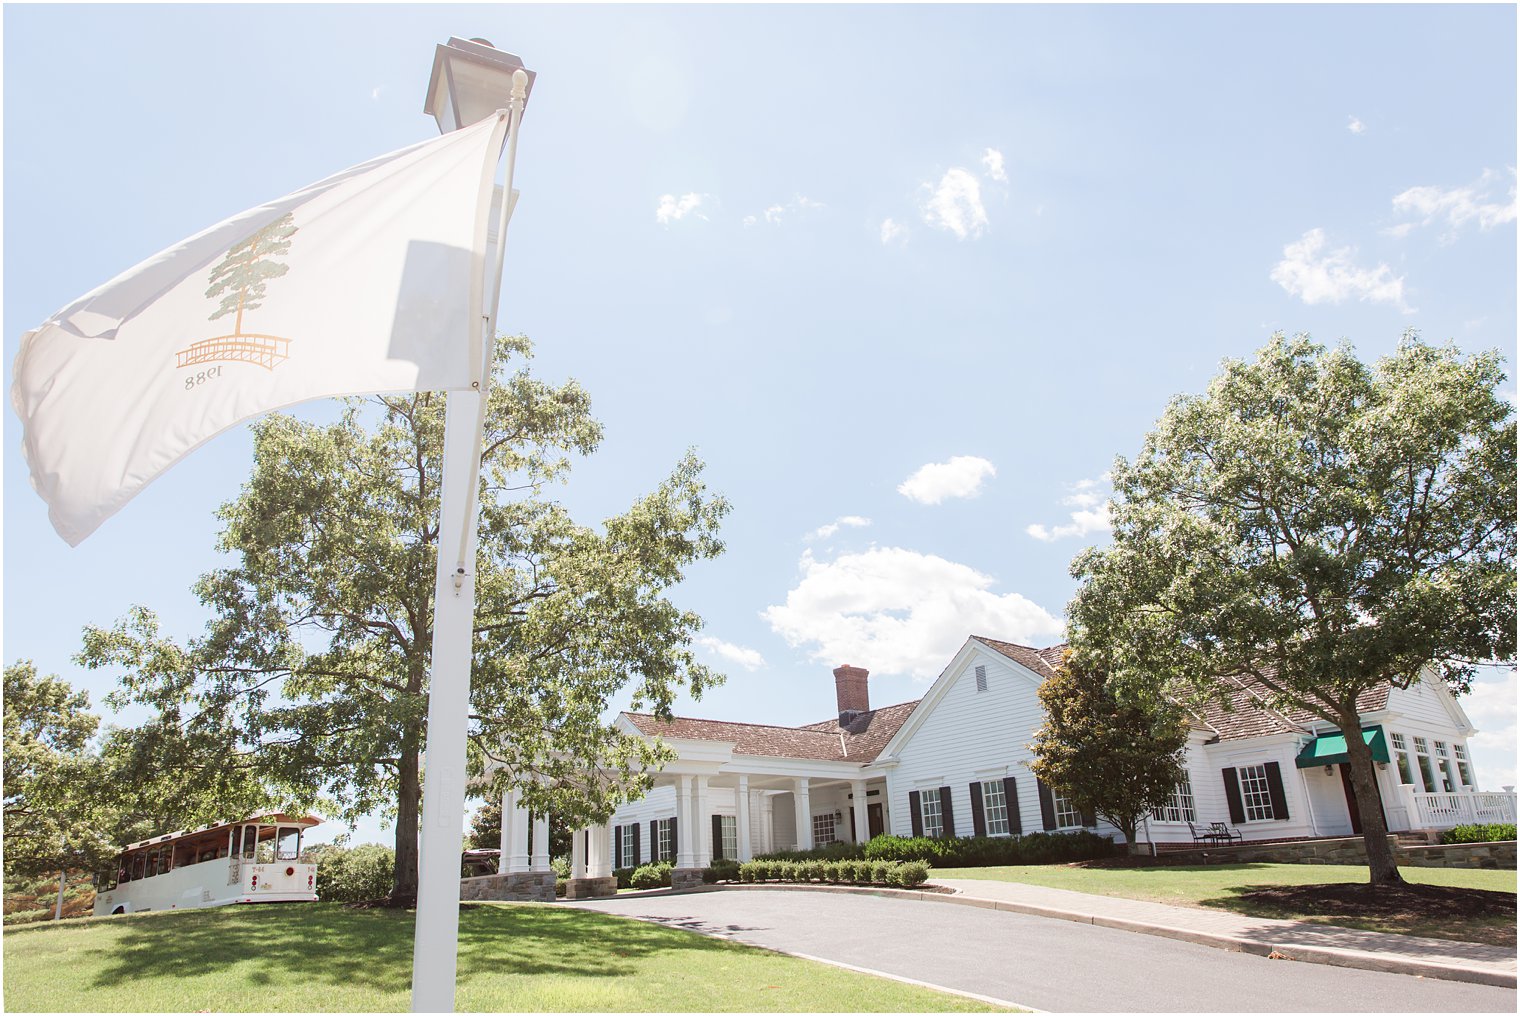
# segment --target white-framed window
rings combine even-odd
[[[1185,772],[1183,778],[1174,788],[1171,799],[1155,815],[1156,821],[1177,823],[1197,821],[1195,805],[1189,777]]]
[[[1052,790],[1052,796],[1056,820],[1057,828],[1061,829],[1082,827],[1084,823],[1082,813],[1071,800]]]
[[[631,824],[626,824],[619,827],[620,842],[618,846],[617,854],[619,862],[618,867],[626,868],[637,866],[638,862],[635,852],[635,845],[634,834],[635,826]]]
[[[1413,770],[1409,756],[1407,740],[1402,733],[1390,732],[1389,736],[1395,753],[1395,760],[1400,779],[1403,784],[1410,785],[1414,784]]]
[[[1470,762],[1465,744],[1458,743],[1453,745],[1453,750],[1455,754],[1457,767],[1461,782],[1464,787],[1474,787],[1474,782]]]
[[[719,817],[721,851],[722,857],[729,859],[738,859],[738,851],[737,818],[733,815],[723,815]]]
[[[673,832],[674,818],[666,818],[658,820],[656,828],[657,842],[657,851],[656,860],[675,860],[675,848]]]
[[[1457,786],[1447,744],[1439,740],[1433,742],[1436,758],[1437,769],[1441,776],[1441,781],[1444,791],[1448,793],[1455,791]]]
[[[1265,765],[1258,764],[1239,768],[1239,781],[1246,821],[1272,820],[1275,816]]]
[[[835,817],[833,813],[824,813],[822,814],[814,814],[811,819],[814,846],[822,846],[836,841],[836,828]]]
[[[1424,788],[1427,793],[1435,793],[1437,786],[1429,748],[1425,738],[1417,736],[1413,738],[1417,761]]]
[[[992,836],[1008,835],[1011,830],[1004,784],[1001,779],[983,781],[980,786],[981,790],[985,833]]]
[[[977,665],[975,668],[975,675],[976,691],[979,693],[987,691],[988,687],[987,674],[985,665]]]
[[[938,787],[920,792],[920,809],[923,833],[926,837],[939,838],[944,835],[944,830],[940,796]]]

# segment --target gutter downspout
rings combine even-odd
[[[1303,790],[1308,811],[1312,835],[1319,836],[1316,817],[1314,811],[1311,793],[1304,775],[1305,770],[1297,767],[1296,757],[1310,742],[1296,744],[1297,750],[1295,754],[1295,767],[1300,778],[1300,783]]]

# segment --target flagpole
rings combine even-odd
[[[485,356],[479,389],[451,391],[447,395],[437,566],[435,581],[432,658],[420,838],[418,900],[415,925],[412,1012],[453,1012],[455,999],[468,720],[476,585],[478,479],[485,412],[489,391],[495,323],[508,220],[510,216],[517,135],[526,96],[527,74],[518,69],[513,76],[505,188],[499,222],[491,306],[481,308]]]

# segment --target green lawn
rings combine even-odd
[[[1230,865],[1111,868],[1052,865],[938,869],[930,876],[1009,881],[1095,894],[1147,900],[1176,905],[1221,908],[1253,916],[1318,920],[1338,925],[1373,930],[1515,945],[1515,918],[1423,918],[1412,916],[1405,920],[1314,917],[1241,899],[1241,894],[1260,887],[1336,883],[1365,884],[1368,870],[1362,866],[1251,863]],[[1461,869],[1404,867],[1399,870],[1407,882],[1516,893],[1517,877],[1515,870]]]
[[[68,921],[58,926],[27,926],[4,931],[4,1008],[9,1011],[402,1011],[409,1010],[413,912],[349,909],[321,903],[251,906]],[[992,1011],[989,1006],[964,998],[673,929],[591,912],[536,905],[478,905],[462,909],[457,1007],[463,1011]]]

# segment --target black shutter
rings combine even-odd
[[[1240,791],[1237,770],[1231,767],[1222,769],[1222,773],[1226,797],[1230,818],[1233,823],[1239,824],[1245,822],[1245,815],[1243,803]]]
[[[622,849],[623,843],[621,835],[621,825],[614,825],[612,834],[613,846],[614,867],[623,867],[623,858]]]
[[[1054,831],[1057,826],[1053,797],[1049,787],[1042,780],[1036,780],[1043,827],[1044,831]]]
[[[1082,816],[1082,820],[1085,827],[1096,828],[1097,820],[1095,812],[1091,808],[1083,811]]]
[[[955,831],[952,807],[951,790],[949,786],[939,788],[942,813],[942,834],[946,839],[955,837]]]
[[[1279,762],[1270,761],[1265,764],[1265,770],[1273,812],[1273,818],[1277,820],[1287,820],[1289,816],[1284,788],[1281,775]]]
[[[722,857],[722,817],[716,813],[711,816],[712,824],[712,858],[717,859]]]
[[[641,827],[638,823],[634,823],[632,827],[633,839],[633,860],[635,867],[641,863],[641,848],[640,837]]]
[[[982,786],[980,782],[973,782],[969,785],[969,789],[972,811],[974,836],[986,836],[986,827],[981,790]]]
[[[659,851],[659,819],[649,821],[650,838],[650,850],[651,862],[658,862],[662,860]]]
[[[678,860],[678,835],[677,818],[673,817],[669,820],[670,855],[667,859],[671,860],[673,863]]]
[[[1022,828],[1016,782],[1015,778],[1007,777],[1002,781],[1003,785],[1010,830],[1013,835],[1022,835]]]
[[[924,834],[919,791],[914,790],[909,792],[909,806],[911,821],[912,835],[919,838]]]

